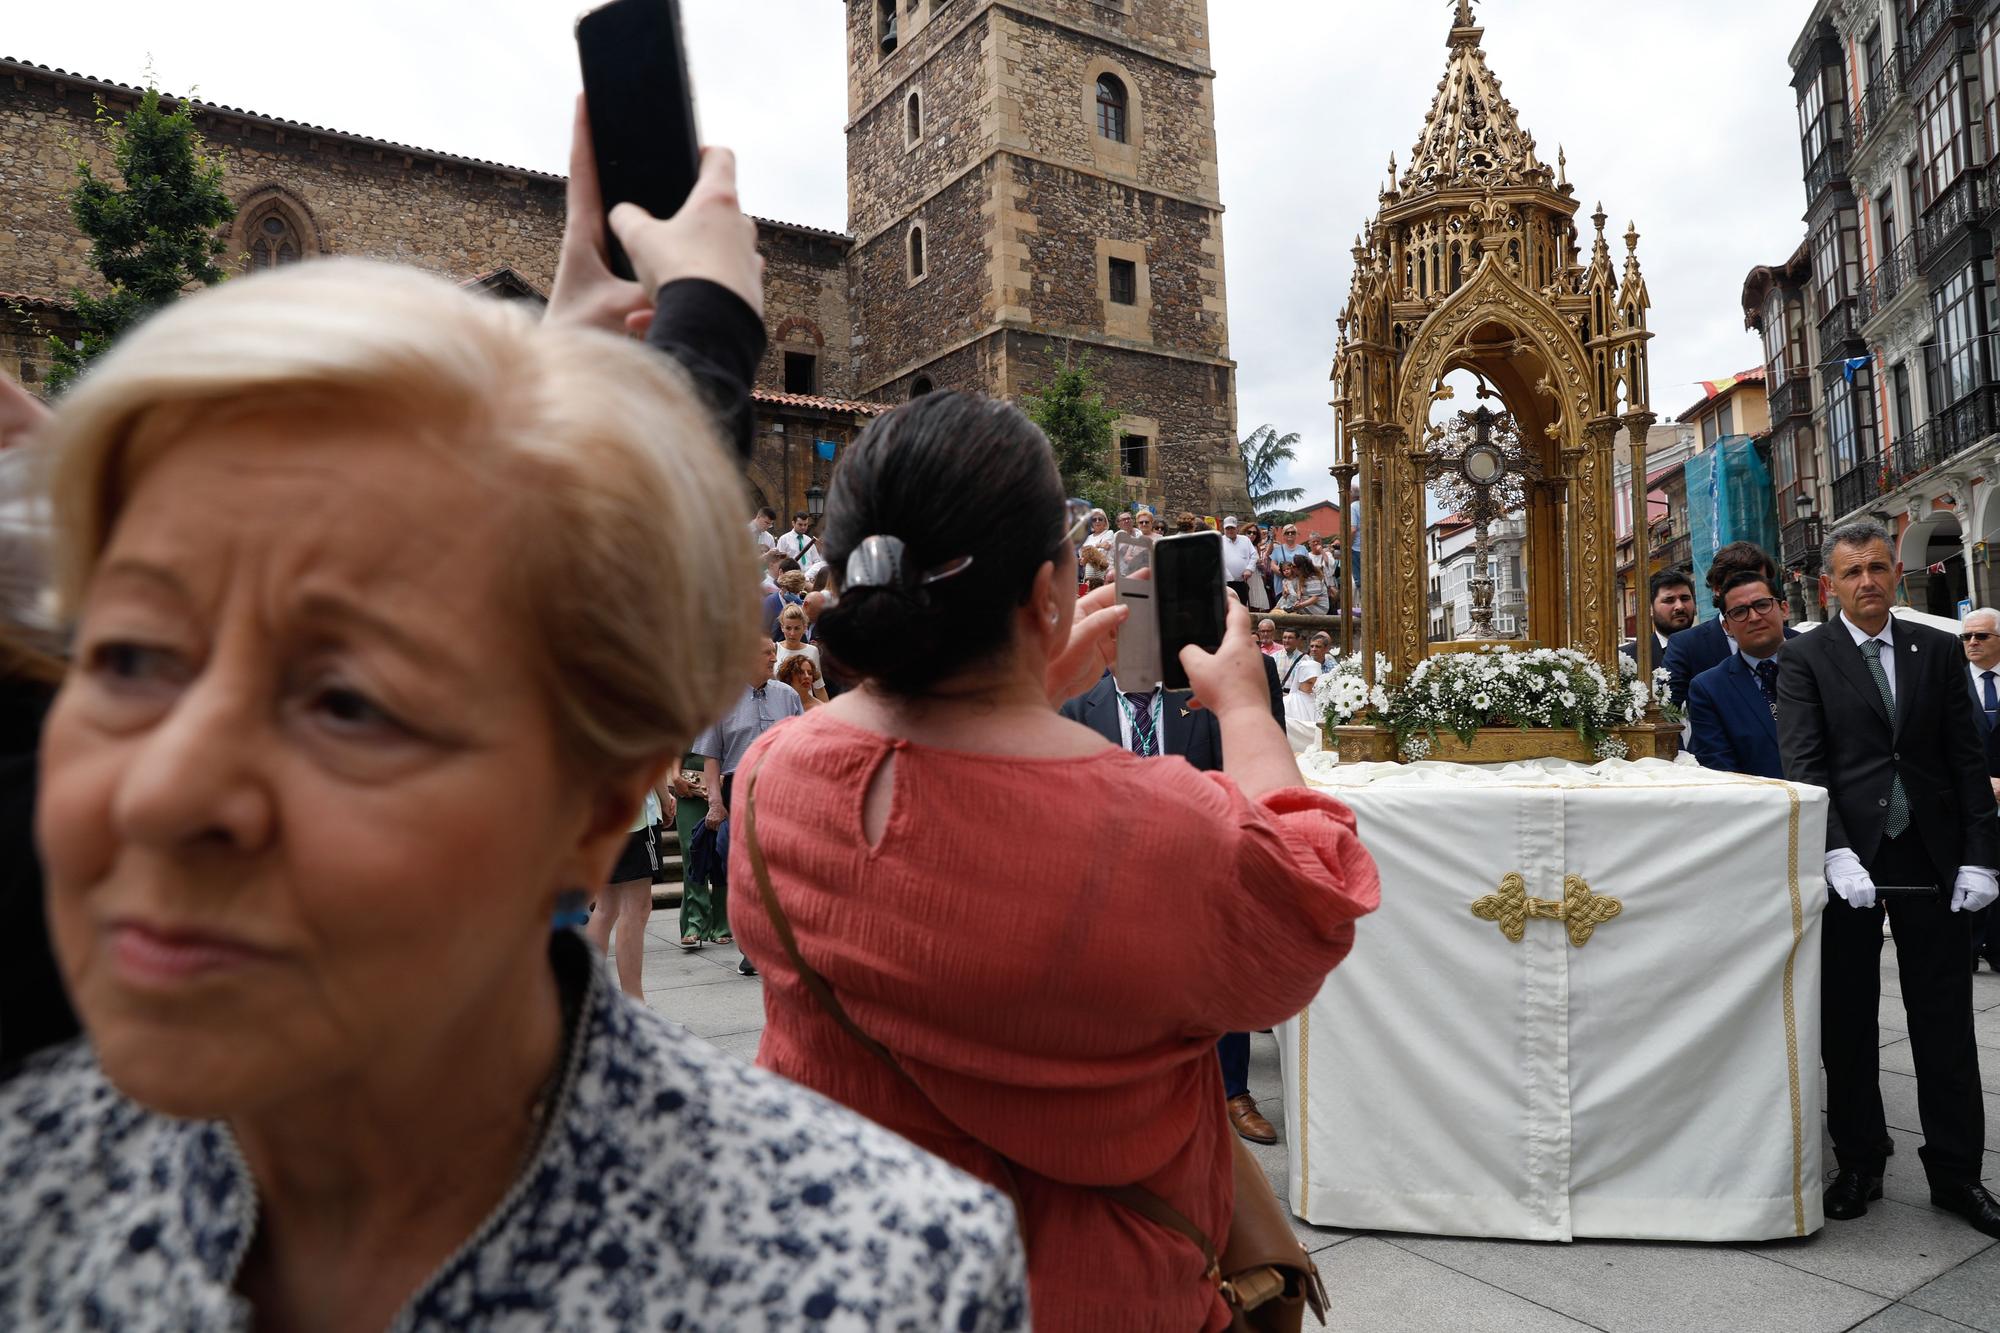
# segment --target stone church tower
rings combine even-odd
[[[1166,511],[1247,512],[1228,333],[1207,0],[845,0],[848,6],[850,283],[855,339],[852,373],[856,398],[898,401],[935,388],[975,389],[1017,400],[1042,388],[1064,356],[1087,355],[1109,405],[1119,412],[1114,463],[1131,496]]]

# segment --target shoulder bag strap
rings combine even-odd
[[[756,832],[755,790],[763,758],[751,770],[743,789],[743,839],[763,907],[791,964],[817,1003],[850,1036],[899,1075],[946,1122],[965,1132],[929,1095],[886,1046],[870,1036],[848,1014],[826,981],[804,960],[789,919],[778,900]],[[1133,1185],[1116,1187],[1097,1187],[1095,1191],[1162,1227],[1187,1238],[1196,1245],[1206,1262],[1210,1280],[1220,1280],[1220,1258],[1210,1237],[1162,1198],[1142,1187]],[[1011,1159],[995,1152],[1008,1179],[1007,1190],[1016,1207],[1017,1224],[1023,1228],[1024,1243],[1026,1219]]]

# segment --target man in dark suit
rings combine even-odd
[[[1669,639],[1661,664],[1668,671],[1670,695],[1675,706],[1684,704],[1692,679],[1726,659],[1735,649],[1719,617],[1699,623]],[[1708,571],[1707,582],[1710,596],[1718,602],[1724,587],[1732,576],[1750,569],[1776,579],[1776,565],[1762,549],[1749,542],[1736,542],[1720,547]]]
[[[1662,665],[1665,651],[1671,638],[1693,625],[1696,613],[1695,593],[1692,577],[1683,570],[1676,568],[1659,571],[1649,580],[1649,600],[1653,624],[1654,645],[1651,660],[1654,667]],[[1638,644],[1634,641],[1622,645],[1621,650],[1625,656],[1636,661]]]
[[[1823,585],[1842,607],[1838,619],[1786,646],[1778,662],[1778,729],[1786,777],[1830,791],[1825,863],[1829,892],[1822,923],[1822,1052],[1828,1086],[1828,1124],[1839,1168],[1824,1200],[1827,1218],[1859,1218],[1882,1193],[1884,1118],[1878,1071],[1879,962],[1883,911],[1877,887],[1932,886],[1936,894],[1887,897],[1917,1080],[1924,1144],[1920,1151],[1934,1204],[1964,1217],[1979,1231],[2000,1238],[2000,1205],[1980,1184],[1984,1145],[1984,1113],[1971,1006],[1970,915],[2000,897],[2000,827],[1959,645],[1947,634],[1890,616],[1891,601],[1903,574],[1885,528],[1860,522],[1832,532],[1822,552]]]
[[[1988,764],[1988,775],[2000,797],[2000,611],[1982,607],[1966,616],[1960,635],[1968,665],[1968,682]],[[2000,973],[2000,933],[1992,932],[1991,921],[1996,909],[1989,908],[1979,913],[1973,927],[1974,971],[1982,955],[1992,970]]]
[[[1746,570],[1731,577],[1723,592],[1720,618],[1738,651],[1694,679],[1687,695],[1687,713],[1692,732],[1688,748],[1705,767],[1778,780],[1784,776],[1776,726],[1778,658],[1787,638],[1787,606],[1771,578],[1761,573]]]
[[[1213,714],[1197,706],[1186,692],[1167,692],[1157,687],[1146,694],[1121,694],[1109,670],[1090,691],[1062,705],[1061,715],[1090,727],[1112,742],[1143,757],[1177,755],[1201,771],[1221,771],[1223,764],[1220,728]],[[1277,1143],[1276,1130],[1257,1109],[1255,1099],[1248,1089],[1249,1033],[1227,1033],[1217,1044],[1232,1125],[1242,1138],[1260,1144]],[[1274,720],[1285,726],[1283,695],[1273,658],[1263,657]]]

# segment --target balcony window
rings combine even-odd
[[[1813,239],[1813,276],[1818,315],[1822,318],[1841,301],[1853,296],[1860,286],[1858,230],[1857,212],[1852,207],[1837,211],[1823,223]]]
[[[1930,350],[1932,409],[1936,413],[1990,383],[1991,351],[1989,345],[1988,311],[1993,295],[1993,261],[1989,254],[1958,270],[1933,290],[1931,299],[1934,319],[1933,346]]]
[[[1983,130],[1986,150],[1989,154],[2000,148],[2000,14],[1981,23],[1978,40],[1981,101],[1979,120]]]
[[[1802,89],[1799,101],[1799,115],[1803,159],[1808,167],[1826,152],[1830,137],[1830,120],[1825,114],[1828,103],[1828,73],[1823,70],[1820,77],[1815,78]]]
[[[1838,477],[1877,455],[1872,376],[1867,367],[1858,370],[1851,386],[1842,378],[1835,378],[1827,387],[1827,425],[1831,470]]]
[[[1967,89],[1959,66],[1954,60],[1923,93],[1919,102],[1919,154],[1923,172],[1926,198],[1935,201],[1969,166],[1969,138],[1966,111]]]

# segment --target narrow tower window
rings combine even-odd
[[[1105,74],[1097,79],[1098,131],[1101,136],[1118,143],[1128,143],[1128,96],[1124,85],[1115,75]]]
[[[923,138],[923,118],[921,94],[913,91],[908,97],[906,105],[906,145],[914,145]]]
[[[934,384],[931,378],[927,376],[920,376],[910,385],[909,396],[912,400],[929,394],[934,391]]]
[[[1137,304],[1137,271],[1135,262],[1114,258],[1109,260],[1109,299],[1116,304],[1131,306]]]
[[[912,229],[909,236],[909,278],[915,280],[924,277],[926,272],[926,256],[924,232],[920,225]]]

